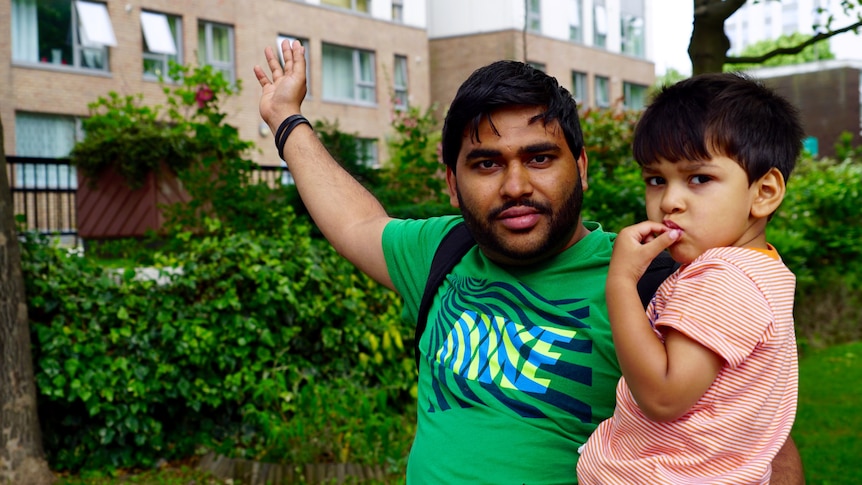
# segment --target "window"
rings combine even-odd
[[[799,5],[794,1],[784,1],[782,4],[782,35],[790,35],[797,32],[799,30],[798,26],[799,14]]]
[[[324,43],[322,47],[323,65],[322,75],[323,89],[323,97],[328,100],[348,102],[357,102],[363,104],[376,104],[375,58],[372,52]]]
[[[234,52],[234,32],[231,26],[204,21],[200,21],[198,27],[198,62],[202,65],[210,65],[217,71],[222,72],[227,80],[231,82],[235,81]]]
[[[408,106],[408,65],[406,56],[395,55],[394,60],[394,104],[396,109],[406,109]]]
[[[527,11],[526,15],[527,29],[530,32],[537,33],[541,33],[541,0],[527,0]]]
[[[645,9],[644,0],[621,0],[620,7],[621,11],[620,18],[620,26],[621,44],[620,49],[622,53],[642,58],[645,57],[645,52],[644,13]]]
[[[182,39],[181,18],[176,16],[153,12],[141,11],[141,19],[143,42],[143,74],[145,79],[156,80],[167,75],[170,60],[182,65],[181,49]]]
[[[12,27],[13,59],[17,61],[48,64],[103,71],[108,71],[108,46],[117,46],[115,36],[105,4],[85,1],[47,0],[12,0]]]
[[[543,63],[532,61],[527,61],[528,66],[529,65],[535,69],[540,71],[545,72],[547,68],[545,63]]]
[[[569,13],[569,39],[576,42],[583,42],[582,15],[582,0],[570,0],[569,4],[570,8]]]
[[[621,49],[622,53],[638,57],[645,57],[645,50],[644,23],[643,18],[630,15],[623,15],[620,20],[621,24]]]
[[[403,0],[392,0],[392,20],[399,23],[404,23],[403,12]]]
[[[607,41],[608,25],[607,12],[604,4],[596,4],[594,7],[594,37],[593,42],[596,47],[606,47]]]
[[[282,50],[282,42],[287,39],[291,42],[298,40],[305,48],[304,55],[306,63],[306,83],[307,93],[311,93],[311,84],[310,80],[311,68],[309,41],[308,39],[295,37],[286,35],[279,35],[276,40],[275,51],[278,54],[281,65],[284,66],[284,58]]]
[[[321,0],[321,4],[333,6],[365,13],[369,13],[369,0]]]
[[[572,71],[571,81],[572,83],[571,92],[579,107],[584,106],[587,101],[587,75],[582,72]]]
[[[623,86],[624,92],[624,106],[629,109],[636,110],[642,109],[645,107],[648,87],[643,85],[625,82]]]
[[[45,158],[67,158],[76,142],[80,137],[80,122],[71,116],[56,116],[21,112],[16,114],[15,123],[15,133],[16,141],[15,152],[17,156]],[[45,165],[21,164],[15,174],[14,186],[22,188],[77,188],[77,178],[74,166],[59,166],[49,169]]]
[[[373,168],[379,168],[380,166],[377,142],[377,139],[357,138],[357,144],[358,158],[359,162],[368,167]]]
[[[595,103],[597,107],[604,108],[610,107],[610,83],[609,78],[601,76],[595,76]]]

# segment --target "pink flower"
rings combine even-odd
[[[195,100],[199,108],[202,109],[206,106],[207,102],[211,101],[214,97],[214,93],[212,89],[205,85],[202,85],[198,87],[195,97]]]

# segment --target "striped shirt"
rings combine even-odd
[[[672,422],[653,422],[640,411],[623,377],[617,386],[617,404],[614,416],[601,423],[585,445],[578,466],[579,483],[583,485],[600,483],[607,484],[763,484],[769,482],[772,460],[787,438],[795,418],[798,380],[797,358],[793,317],[795,278],[782,262],[773,248],[765,251],[734,247],[724,247],[709,250],[668,278],[658,290],[647,310],[649,319],[660,339],[659,327],[674,328],[713,351],[724,360],[716,378],[706,392],[686,414]]]

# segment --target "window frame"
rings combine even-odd
[[[83,139],[84,135],[81,118],[69,115],[37,113],[20,111],[15,113],[16,156],[36,158],[67,158],[74,144]],[[44,165],[38,165],[25,163],[19,165],[11,182],[16,188],[39,189],[77,189],[76,167],[72,165],[60,167],[49,173]],[[49,144],[40,141],[29,143],[40,148],[36,151],[28,151],[24,133],[25,117],[29,117],[33,120],[40,118],[44,121],[59,123],[72,124],[71,129],[72,140],[67,140],[68,149],[60,151],[52,151]],[[58,140],[56,129],[46,129],[42,127],[36,131],[55,144]]]
[[[41,10],[51,8],[41,1],[35,0],[28,5],[25,0],[12,0],[10,18],[11,25],[12,59],[14,63],[32,64],[59,69],[66,69],[87,72],[110,72],[110,48],[117,45],[116,38],[106,3],[88,0],[70,0],[60,12],[63,17],[68,4],[68,23],[65,29],[64,41],[58,44],[58,48],[51,47],[50,60],[47,52],[40,52],[40,44],[50,44],[53,40],[39,35],[49,29],[42,24],[50,25],[45,17],[40,15]],[[97,36],[87,36],[87,23]],[[67,43],[71,38],[71,46]],[[58,24],[61,29],[63,24]]]
[[[649,89],[649,86],[631,82],[623,81],[623,104],[625,108],[633,110],[639,110],[645,108]],[[632,94],[632,90],[636,88],[640,93],[636,96]],[[632,104],[632,99],[640,99],[636,106]]]
[[[312,72],[311,68],[310,47],[310,39],[284,34],[277,34],[274,50],[277,54],[279,59],[280,65],[284,67],[284,57],[281,48],[282,40],[290,40],[292,42],[297,40],[305,47],[304,51],[304,55],[306,63],[306,85],[307,97],[311,97],[312,90],[311,89],[311,76]]]
[[[366,106],[377,106],[376,56],[373,51],[324,42],[322,46],[323,86],[322,98],[326,101],[355,104]],[[327,54],[330,49],[336,49],[344,52],[349,51],[351,55],[351,70],[353,74],[352,89],[352,97],[342,96],[341,93],[327,92],[331,86],[329,78],[326,73],[328,62]],[[371,66],[370,72],[371,80],[363,78],[363,59],[367,59]],[[373,94],[373,100],[363,99],[362,93],[369,93]]]
[[[371,14],[371,5],[370,7],[371,0],[344,0],[340,1],[330,0],[321,0],[319,4],[325,6],[344,9],[360,13],[367,14]],[[343,5],[348,2],[350,6]]]
[[[588,85],[587,87],[588,76],[586,72],[572,70],[571,73],[571,93],[579,107],[586,106],[588,105]]]
[[[598,108],[610,108],[611,104],[610,99],[610,78],[606,76],[594,75],[594,90],[595,106]]]
[[[162,77],[166,77],[169,71],[169,64],[172,61],[178,64],[183,64],[183,49],[182,45],[183,33],[182,16],[169,14],[150,10],[141,10],[142,30],[142,77],[146,80],[158,81]],[[143,14],[162,16],[165,20],[168,26],[175,53],[159,52],[150,49],[147,41],[146,30],[143,19]],[[147,62],[160,64],[161,74],[158,73],[159,69],[154,73],[147,69]]]
[[[570,0],[569,17],[569,40],[576,42],[583,42],[583,0]]]
[[[526,13],[525,20],[527,24],[527,31],[533,33],[541,33],[542,29],[542,17],[541,0],[527,0],[525,3]]]
[[[235,38],[235,30],[233,25],[200,19],[198,21],[198,61],[202,64],[208,65],[225,74],[227,80],[231,83],[235,83],[236,79],[236,61]],[[230,58],[228,61],[214,59],[213,28],[224,28],[227,34],[228,50]],[[205,45],[200,46],[201,36],[201,27],[204,31],[203,38]]]
[[[393,105],[396,110],[407,110],[409,107],[409,70],[408,57],[405,55],[395,54],[393,60]],[[403,72],[403,84],[399,79],[399,72]],[[399,69],[402,65],[404,67]]]
[[[596,3],[593,7],[593,24],[594,28],[593,37],[593,43],[595,47],[607,48],[608,20],[607,10],[604,3]]]

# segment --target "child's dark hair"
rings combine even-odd
[[[542,106],[546,110],[536,118],[546,125],[555,119],[561,126],[567,143],[575,158],[580,156],[584,143],[575,100],[565,88],[561,87],[555,78],[527,64],[518,61],[502,60],[477,69],[460,87],[447,113],[442,130],[442,154],[444,163],[454,171],[466,129],[471,139],[478,140],[478,128],[482,120],[501,108],[520,106]]]
[[[774,167],[781,172],[785,180],[789,178],[801,150],[804,133],[796,107],[758,81],[742,73],[710,73],[696,76],[662,88],[644,112],[634,131],[633,155],[640,166],[649,165],[663,159],[672,162],[683,160],[707,160],[715,156],[724,156],[736,160],[747,173],[749,183],[753,183]]]

